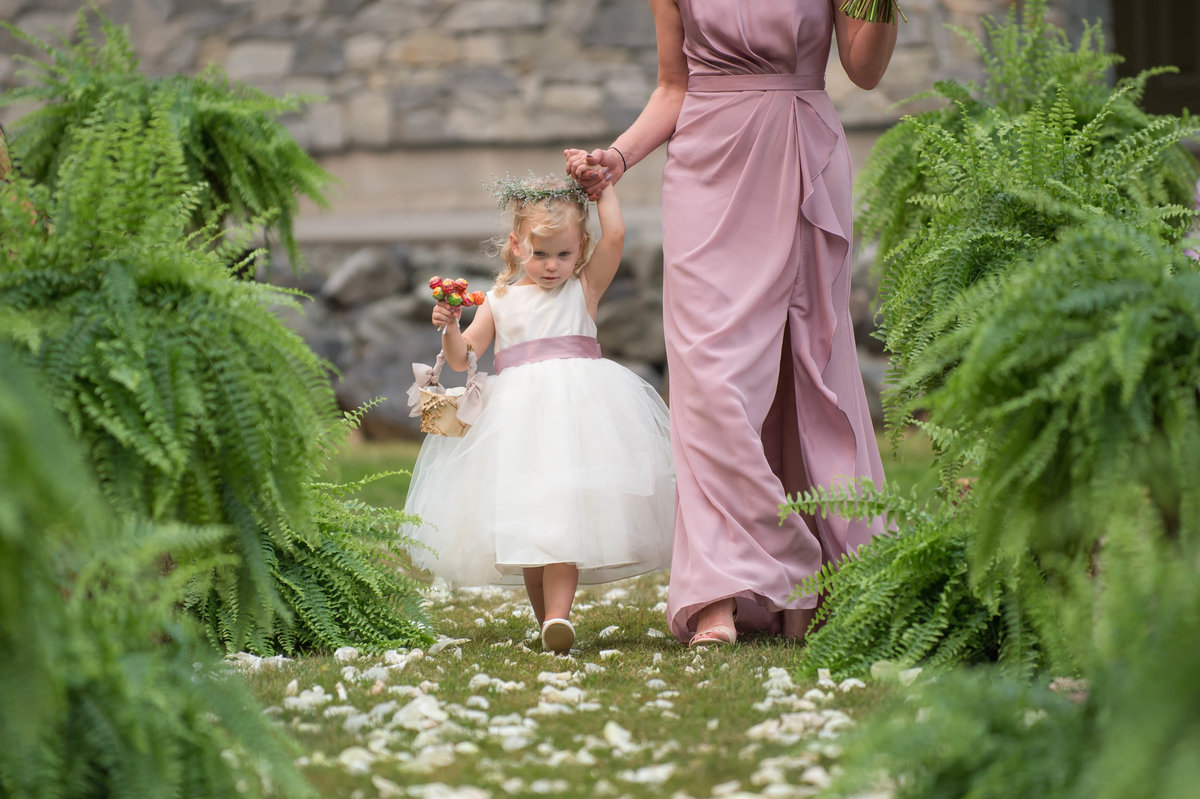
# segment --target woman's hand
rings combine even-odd
[[[596,200],[608,185],[614,184],[624,173],[624,165],[616,151],[611,149],[604,150],[599,149],[588,152],[577,149],[563,150],[566,161],[566,171],[585,189],[590,199]]]

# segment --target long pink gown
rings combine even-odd
[[[739,629],[780,630],[780,609],[814,607],[815,595],[788,601],[796,585],[831,560],[836,561],[883,530],[879,520],[803,519],[793,514],[780,524],[777,510],[785,495],[814,484],[829,485],[865,476],[882,485],[884,477],[859,368],[848,307],[852,218],[850,161],[842,127],[824,88],[824,73],[832,40],[833,0],[775,0],[752,2],[680,1],[690,85],[668,152],[663,178],[664,314],[669,373],[672,442],[677,481],[676,521],[667,612],[671,633],[685,642],[696,630],[696,613],[711,601],[736,597]]]

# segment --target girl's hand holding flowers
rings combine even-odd
[[[433,310],[433,323],[440,331],[444,331],[447,325],[452,322],[457,323],[462,308],[481,305],[485,299],[485,294],[480,291],[467,293],[468,283],[465,279],[442,278],[434,275],[428,282],[433,297],[437,302]]]

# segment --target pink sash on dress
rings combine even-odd
[[[504,347],[494,353],[494,365],[497,376],[505,369],[529,363],[562,358],[579,358],[598,359],[602,357],[599,343],[595,337],[583,335],[567,335],[534,339]]]

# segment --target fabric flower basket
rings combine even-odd
[[[415,381],[409,392],[410,415],[420,419],[420,430],[424,433],[450,437],[461,437],[467,432],[481,410],[482,390],[487,374],[477,372],[477,357],[473,351],[468,350],[467,381],[465,387],[447,388],[440,384],[440,373],[445,361],[445,351],[439,352],[434,367],[413,363]]]

